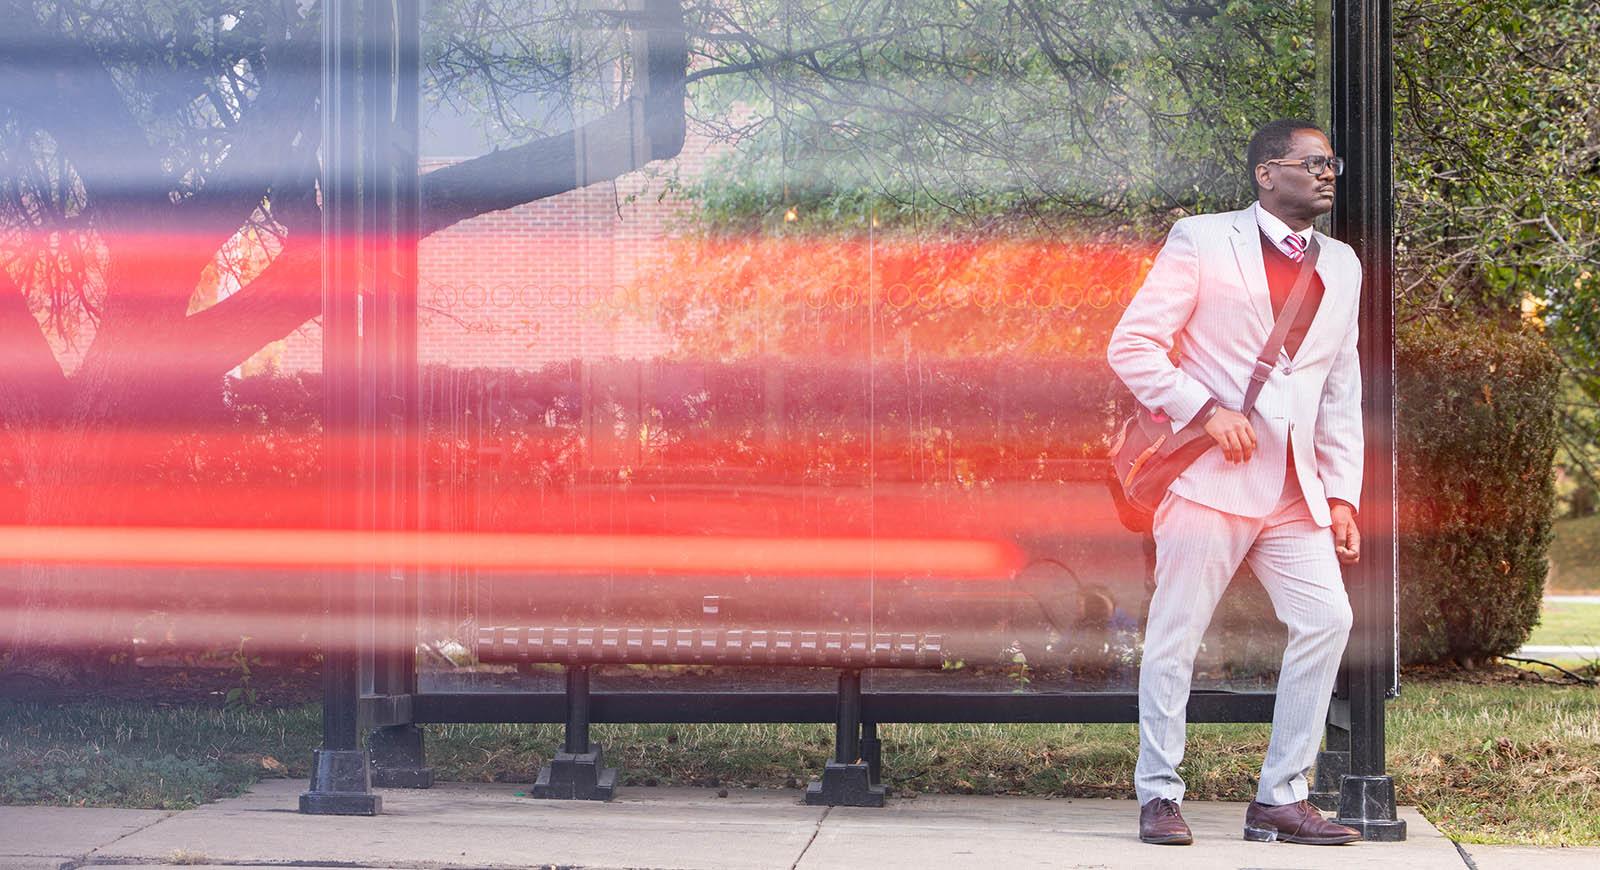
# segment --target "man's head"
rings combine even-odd
[[[1297,119],[1280,119],[1264,124],[1252,137],[1247,150],[1247,159],[1258,196],[1263,206],[1287,222],[1308,225],[1313,218],[1332,210],[1337,177],[1343,164],[1335,158],[1329,139],[1313,122]]]

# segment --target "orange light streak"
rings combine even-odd
[[[0,561],[73,564],[246,566],[253,567],[354,567],[404,563],[425,567],[472,566],[483,570],[609,573],[771,574],[809,576],[868,577],[880,573],[898,576],[922,574],[960,579],[1004,579],[1026,562],[1022,551],[1004,541],[891,538],[798,538],[731,536],[505,534],[445,532],[367,532],[334,530],[49,526],[0,526]]]

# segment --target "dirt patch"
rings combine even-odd
[[[1523,668],[1499,661],[1468,668],[1454,663],[1444,663],[1406,666],[1402,671],[1401,681],[1402,686],[1408,683],[1462,683],[1483,685],[1545,683],[1568,686],[1573,681],[1552,670]]]
[[[254,691],[253,706],[292,707],[320,701],[322,692],[320,672],[315,666],[293,665],[253,665],[247,684],[236,669],[205,664],[172,665],[164,664],[119,669],[113,672],[52,679],[31,674],[0,672],[0,698],[34,703],[61,704],[95,701],[139,703],[155,706],[205,705],[226,706],[229,690],[246,687]]]

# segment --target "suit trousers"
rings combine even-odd
[[[1307,776],[1321,743],[1335,679],[1351,626],[1351,611],[1329,528],[1314,524],[1295,474],[1289,472],[1277,506],[1266,517],[1250,518],[1218,511],[1169,492],[1155,512],[1153,527],[1156,549],[1156,589],[1150,605],[1139,680],[1139,753],[1134,782],[1140,804],[1160,796],[1181,802],[1186,786],[1176,770],[1184,756],[1187,705],[1197,653],[1218,601],[1244,559],[1268,592],[1278,619],[1288,627],[1288,640],[1278,677],[1272,731],[1255,799],[1267,804],[1285,804],[1307,799]]]

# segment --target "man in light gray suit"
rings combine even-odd
[[[1331,845],[1359,840],[1358,831],[1328,821],[1307,802],[1307,775],[1320,744],[1334,681],[1352,621],[1339,563],[1357,562],[1361,545],[1355,519],[1362,479],[1363,435],[1357,337],[1361,266],[1350,246],[1312,230],[1313,219],[1331,210],[1342,165],[1324,134],[1310,121],[1282,120],[1266,124],[1253,136],[1246,155],[1259,199],[1246,210],[1179,219],[1109,341],[1108,362],[1142,405],[1165,412],[1175,431],[1197,420],[1217,444],[1176,479],[1154,515],[1156,589],[1151,602],[1140,674],[1140,751],[1135,773],[1142,841],[1187,845],[1193,838],[1179,811],[1185,786],[1176,769],[1184,754],[1186,711],[1196,655],[1218,600],[1242,561],[1248,561],[1289,632],[1280,672],[1271,735],[1256,797],[1245,815],[1245,838]],[[1314,236],[1322,249],[1304,302],[1249,416],[1238,413],[1253,371]]]

